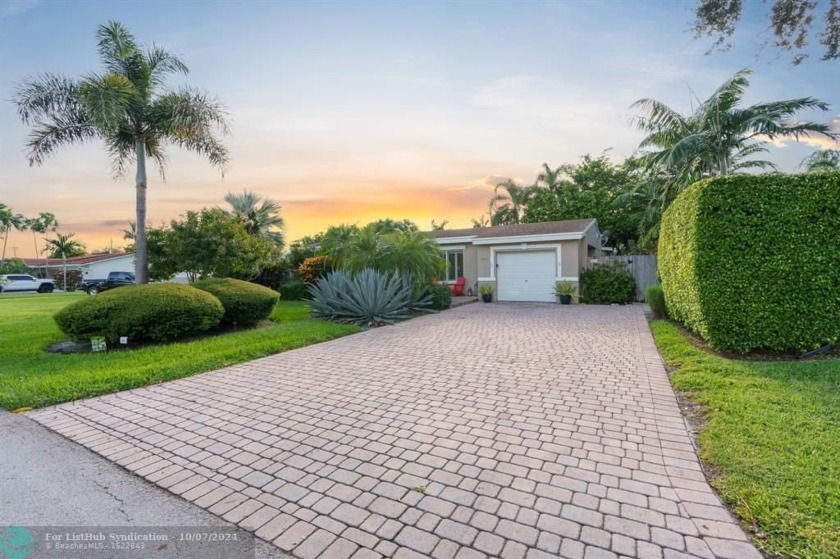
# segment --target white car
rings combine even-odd
[[[7,275],[0,275],[0,292],[11,292],[36,291],[39,293],[51,293],[55,288],[54,280],[44,279],[37,279],[31,275],[21,274],[9,274]]]

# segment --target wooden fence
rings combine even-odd
[[[640,302],[645,302],[645,291],[647,286],[659,283],[657,275],[657,259],[656,255],[638,255],[625,255],[605,256],[599,259],[599,262],[621,261],[626,263],[629,271],[634,278],[636,283],[636,300]]]

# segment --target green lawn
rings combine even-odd
[[[50,344],[65,339],[52,319],[54,312],[69,304],[88,295],[77,293],[40,295],[0,295],[0,407],[11,410],[22,407],[38,407],[147,385],[203,372],[291,349],[325,341],[359,331],[357,327],[310,319],[308,309],[302,302],[280,302],[273,313],[271,325],[249,330],[204,338],[199,340],[148,347],[127,351],[65,355],[45,353],[44,349]]]
[[[840,360],[761,362],[731,360],[712,355],[693,346],[671,322],[655,321],[651,327],[660,351],[668,364],[680,368],[671,375],[673,385],[703,407],[708,421],[700,437],[701,457],[722,473],[712,484],[724,499],[748,525],[754,527],[753,541],[766,555],[796,558],[840,558]]]

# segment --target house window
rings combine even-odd
[[[457,280],[458,277],[464,276],[463,250],[451,250],[445,252],[446,258],[446,268],[445,281],[449,281],[453,282]]]

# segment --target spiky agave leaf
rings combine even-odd
[[[427,294],[417,298],[411,276],[399,273],[383,273],[367,268],[355,273],[345,270],[337,270],[320,279],[308,289],[312,297],[311,305],[314,316],[361,325],[374,326],[384,324],[391,324],[398,320],[409,318],[412,312],[423,309],[431,303]]]

